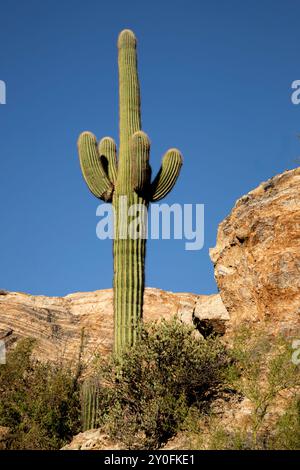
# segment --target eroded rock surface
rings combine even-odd
[[[300,167],[283,173],[272,178],[238,200],[230,215],[219,225],[216,247],[210,250],[210,255],[215,267],[215,276],[220,292],[222,300],[230,316],[230,325],[235,326],[244,320],[252,322],[267,321],[270,327],[288,333],[293,334],[299,330],[300,324]]]
[[[60,360],[64,358],[70,360],[76,360],[80,350],[82,332],[84,332],[84,357],[88,362],[96,353],[106,354],[112,350],[113,338],[113,293],[111,289],[92,292],[75,293],[62,297],[35,296],[22,293],[6,292],[0,295],[0,339],[3,339],[9,348],[18,338],[29,337],[37,339],[36,355],[43,360]],[[152,288],[147,288],[145,294],[144,318],[146,322],[157,320],[161,318],[169,319],[173,316],[176,316],[186,323],[203,327],[203,334],[207,331],[215,328],[220,332],[225,329],[225,324],[229,317],[223,305],[219,295],[205,296],[187,293],[174,293]]]

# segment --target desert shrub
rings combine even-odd
[[[224,370],[227,365],[227,357],[224,347],[217,339],[209,338],[205,340],[195,338],[195,330],[176,320],[169,322],[163,321],[142,328],[140,338],[135,346],[127,350],[120,358],[112,357],[107,363],[100,365],[97,372],[100,390],[97,414],[97,425],[105,428],[111,436],[117,438],[129,448],[156,448],[176,433],[192,405],[205,412],[214,396],[220,391]]]
[[[264,429],[257,433],[253,426],[237,428],[229,431],[222,425],[222,420],[215,420],[210,424],[209,433],[209,448],[213,450],[300,450],[300,400],[299,397],[287,403],[282,415],[273,423],[269,423]],[[199,437],[198,442],[199,444],[198,449],[203,448],[203,443]]]
[[[0,425],[7,426],[11,429],[11,437],[9,445],[10,449],[58,449],[63,445],[75,434],[80,431],[80,406],[78,376],[69,368],[60,364],[41,363],[31,357],[35,342],[31,340],[22,340],[17,345],[15,350],[8,354],[6,365],[0,365]]]
[[[270,448],[274,449],[283,450],[300,450],[300,397],[298,397],[293,399],[287,408],[284,413],[279,419],[276,424],[274,436],[270,440]]]
[[[266,416],[271,407],[282,392],[297,389],[300,385],[300,368],[292,362],[292,350],[290,342],[283,337],[272,338],[262,328],[258,331],[249,332],[248,328],[243,328],[236,334],[233,347],[231,353],[234,360],[232,367],[229,369],[227,377],[237,391],[250,400],[253,410],[251,416],[251,433],[253,441],[252,448],[262,448],[269,445],[268,443],[270,436],[265,436],[264,425]]]
[[[205,422],[197,417],[198,421],[194,420],[193,427],[189,425],[188,431],[192,430],[197,449],[242,450],[286,449],[300,449],[300,397],[299,393],[300,379],[300,367],[292,363],[292,354],[291,341],[279,336],[277,338],[271,337],[260,325],[259,329],[240,328],[233,338],[233,343],[229,353],[232,360],[225,372],[228,387],[235,391],[235,403],[225,403],[225,409],[234,408],[238,397],[242,400],[246,398],[251,411],[247,419],[235,423],[230,423],[230,429],[224,425],[222,415],[213,414]]]

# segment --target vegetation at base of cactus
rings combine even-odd
[[[78,146],[81,169],[85,180],[91,192],[98,198],[112,203],[115,210],[114,261],[114,315],[115,335],[114,346],[117,355],[127,346],[134,344],[138,334],[139,325],[142,318],[145,269],[146,240],[141,237],[136,239],[120,237],[124,214],[121,215],[121,207],[120,196],[127,196],[128,208],[133,204],[138,204],[142,207],[147,208],[150,202],[158,201],[167,195],[174,186],[179,175],[182,164],[182,157],[178,149],[170,149],[163,158],[161,168],[155,178],[151,183],[151,168],[149,164],[150,144],[149,138],[141,129],[140,90],[137,69],[136,39],[134,33],[129,30],[125,30],[120,33],[118,40],[119,92],[119,135],[120,141],[117,161],[117,148],[113,139],[106,137],[101,140],[98,146],[94,135],[89,132],[83,132],[79,137]],[[143,221],[139,231],[144,233],[146,221]]]
[[[127,449],[156,449],[177,433],[183,424],[191,408],[195,408],[201,416],[209,412],[215,399],[221,397],[224,376],[230,361],[225,348],[218,338],[201,339],[195,336],[195,328],[182,323],[175,317],[170,321],[162,320],[158,322],[143,324],[135,345],[125,351],[119,356],[100,357],[95,359],[91,376],[94,384],[98,384],[98,397],[97,408],[90,414],[96,417],[96,426]],[[96,399],[92,398],[89,403],[96,404]]]

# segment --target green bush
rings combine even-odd
[[[300,367],[292,363],[292,355],[291,340],[279,336],[275,338],[271,336],[259,325],[258,329],[240,328],[233,338],[233,343],[229,353],[232,360],[225,373],[228,388],[235,392],[234,401],[226,404],[225,409],[235,408],[237,398],[246,399],[251,412],[246,419],[230,425],[230,430],[224,424],[217,414],[210,417],[203,426],[203,422],[198,425],[198,448],[205,448],[223,450],[237,450],[300,449],[300,400],[299,396],[300,378]],[[203,442],[203,427],[206,432],[206,442]],[[197,425],[194,424],[193,433],[197,436]]]
[[[195,330],[176,320],[169,322],[164,321],[142,328],[140,338],[135,346],[129,349],[119,358],[113,357],[108,363],[99,366],[97,373],[100,391],[98,400],[97,425],[105,428],[111,436],[117,438],[128,448],[158,448],[178,431],[187,414],[189,407],[196,406],[203,411],[207,410],[211,401],[220,390],[228,359],[224,348],[218,340],[211,338],[204,340],[195,338]]]
[[[251,426],[252,446],[254,449],[268,447],[272,435],[266,435],[264,428],[265,420],[267,414],[280,394],[291,389],[295,389],[300,386],[300,368],[292,362],[292,355],[293,351],[289,341],[283,337],[272,338],[261,328],[257,331],[250,332],[247,328],[243,328],[235,337],[234,346],[231,353],[234,360],[233,366],[229,370],[227,377],[236,390],[241,394],[249,399],[252,405],[253,409],[251,417]]]
[[[11,428],[10,440],[4,446],[10,449],[59,449],[84,428],[99,427],[127,449],[155,449],[160,447],[170,438],[178,433],[181,448],[202,449],[300,449],[300,368],[291,362],[292,351],[289,342],[281,338],[273,339],[260,327],[258,332],[240,329],[228,351],[217,338],[200,339],[195,337],[195,330],[174,319],[142,327],[139,341],[119,358],[111,356],[105,360],[96,358],[94,369],[88,378],[82,379],[79,368],[69,367],[60,363],[41,363],[33,358],[34,341],[22,340],[7,357],[7,365],[0,365],[0,425]],[[252,411],[245,421],[235,421],[228,426],[223,423],[224,416],[244,398]]]
[[[285,411],[276,424],[275,435],[270,441],[270,448],[281,450],[300,450],[300,400],[299,396],[293,399]]]
[[[208,447],[213,450],[300,450],[300,399],[298,397],[287,403],[282,415],[274,423],[270,424],[258,433],[255,427],[251,426],[247,428],[237,428],[231,431],[226,430],[222,425],[222,421],[214,420],[210,428],[209,442]],[[201,440],[197,439],[200,444],[202,444]]]
[[[80,403],[78,378],[74,372],[61,364],[55,365],[48,363],[41,363],[31,358],[34,345],[33,340],[24,340],[19,342],[15,350],[8,354],[7,364],[0,366],[0,426],[8,426],[11,430],[11,438],[9,444],[9,449],[58,449],[66,443],[72,436],[80,431]]]

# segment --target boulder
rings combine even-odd
[[[73,437],[72,441],[68,444],[64,446],[61,450],[82,450],[80,451],[89,450],[121,450],[125,448],[118,442],[112,440],[107,434],[103,432],[99,429],[92,429],[87,431],[80,433]]]
[[[270,330],[279,331],[291,335],[299,334],[300,322],[300,167],[278,175],[261,184],[255,189],[238,200],[230,214],[219,226],[216,246],[210,250],[210,256],[214,264],[215,277],[220,293],[221,298],[230,316],[230,326],[234,328],[244,321],[255,323],[262,321],[268,322]]]

